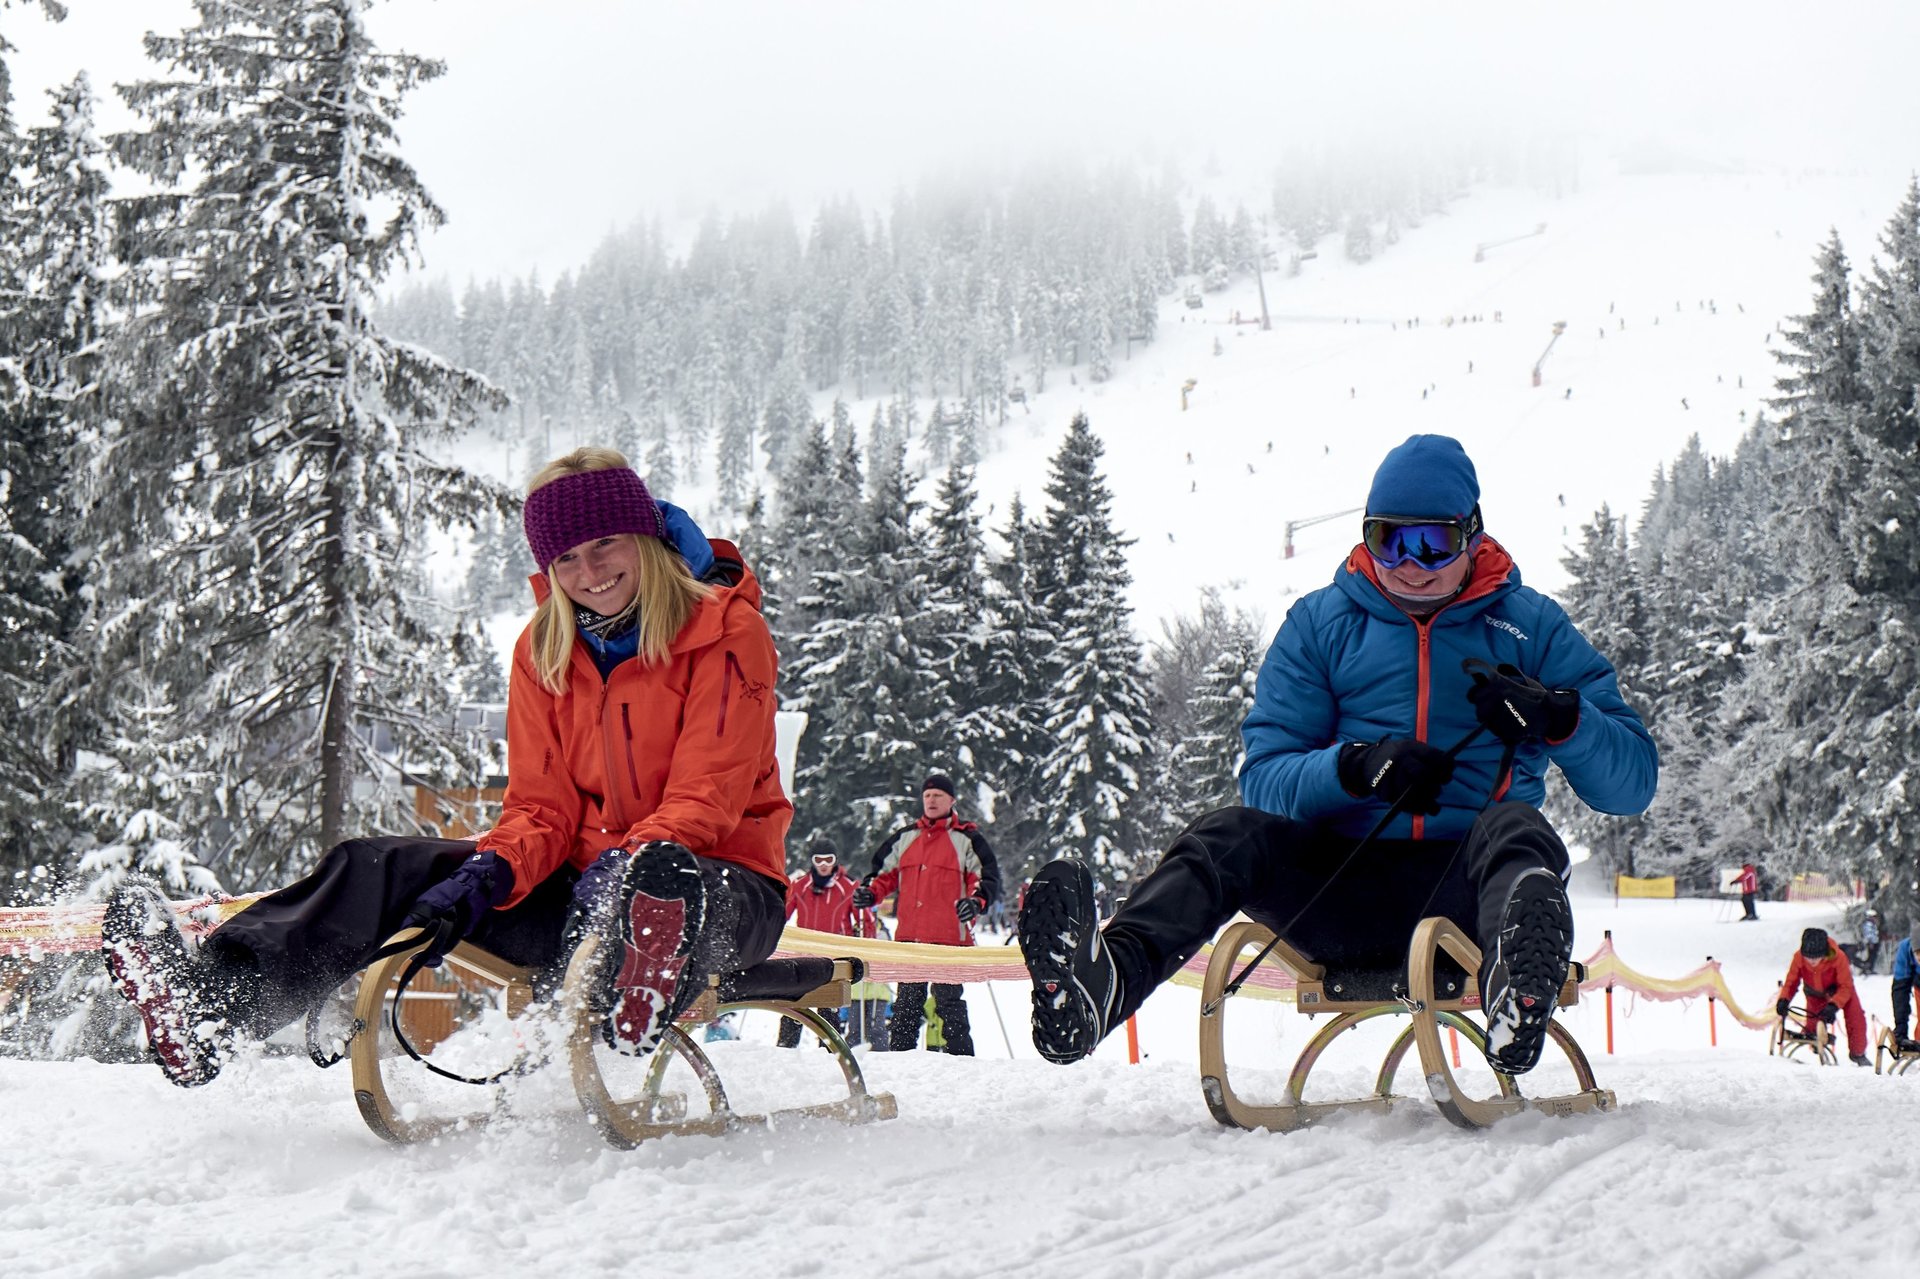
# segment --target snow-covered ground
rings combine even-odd
[[[1616,1056],[1605,1057],[1600,998],[1590,997],[1568,1018],[1621,1107],[1606,1117],[1520,1116],[1482,1134],[1455,1130],[1424,1102],[1285,1136],[1220,1129],[1203,1107],[1195,1065],[1196,992],[1163,987],[1139,1017],[1144,1064],[1128,1065],[1122,1035],[1072,1069],[1039,1062],[1026,1038],[1024,986],[969,987],[979,1058],[861,1052],[871,1085],[898,1097],[899,1119],[859,1128],[812,1120],[718,1138],[669,1138],[624,1154],[603,1146],[573,1104],[562,1067],[514,1083],[510,1118],[424,1148],[391,1149],[361,1125],[343,1067],[322,1073],[298,1057],[245,1060],[205,1090],[178,1092],[150,1067],[0,1062],[8,1132],[0,1148],[0,1274],[81,1276],[389,1273],[462,1277],[523,1274],[1216,1276],[1220,1275],[1787,1276],[1878,1272],[1911,1250],[1920,1079],[1770,1059],[1763,1037],[1719,1015],[1719,1047],[1709,1048],[1705,1006],[1640,1002],[1616,992]],[[1656,976],[1676,976],[1715,954],[1741,1003],[1763,1006],[1806,924],[1835,922],[1835,906],[1765,903],[1759,924],[1731,923],[1738,909],[1719,901],[1649,902],[1578,896],[1581,954],[1609,927],[1625,961]],[[833,1078],[824,1053],[775,1050],[773,1018],[755,1013],[723,1061],[745,1107],[779,1100],[773,1083],[826,1097]],[[1314,1026],[1281,1004],[1235,1006],[1230,1048],[1242,1092],[1266,1097]],[[1365,1087],[1379,1053],[1359,1044],[1336,1049],[1313,1079],[1332,1091]],[[1868,1009],[1885,1019],[1889,979],[1862,978]],[[1418,1089],[1417,1069],[1403,1066],[1401,1092]]]

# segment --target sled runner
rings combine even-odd
[[[1804,1051],[1810,1051],[1818,1065],[1836,1065],[1838,1058],[1831,1033],[1825,1022],[1809,1017],[1804,1006],[1792,1006],[1787,1016],[1776,1019],[1769,1041],[1769,1054],[1791,1059]]]
[[[1907,1073],[1920,1065],[1920,1053],[1908,1052],[1903,1054],[1900,1050],[1899,1041],[1891,1028],[1882,1028],[1876,1044],[1875,1059],[1875,1071],[1877,1075],[1882,1073],[1898,1075]]]
[[[1584,1051],[1563,1027],[1550,1020],[1547,1033],[1566,1055],[1576,1075],[1578,1091],[1556,1097],[1527,1098],[1512,1077],[1495,1073],[1499,1095],[1483,1099],[1468,1096],[1454,1076],[1439,1031],[1446,1026],[1484,1053],[1486,1033],[1466,1013],[1478,1003],[1469,974],[1478,973],[1480,950],[1449,920],[1429,917],[1415,929],[1406,972],[1336,969],[1311,962],[1259,923],[1241,919],[1229,925],[1215,944],[1203,986],[1200,1040],[1202,1091],[1211,1114],[1224,1126],[1285,1132],[1345,1112],[1383,1113],[1411,1099],[1393,1094],[1394,1079],[1410,1048],[1416,1049],[1430,1096],[1445,1117],[1460,1127],[1481,1128],[1526,1109],[1567,1114],[1614,1109],[1614,1094],[1597,1086]],[[1227,987],[1242,951],[1273,943],[1270,957],[1295,977],[1297,1009],[1308,1014],[1331,1013],[1334,1017],[1302,1049],[1290,1072],[1283,1102],[1256,1104],[1238,1097],[1229,1081],[1224,1046],[1224,1016]],[[1305,1088],[1312,1069],[1334,1040],[1361,1023],[1396,1014],[1409,1015],[1411,1023],[1392,1041],[1369,1096],[1338,1101],[1308,1101]],[[1558,999],[1562,1008],[1576,1003],[1585,967],[1574,962]]]
[[[604,1031],[605,1016],[592,1015],[580,989],[599,939],[589,936],[576,951],[557,1003],[573,1086],[586,1113],[607,1143],[626,1150],[649,1138],[673,1134],[719,1134],[738,1127],[795,1118],[830,1118],[856,1123],[896,1117],[897,1107],[892,1095],[869,1093],[853,1052],[823,1012],[851,1003],[850,984],[863,976],[864,966],[858,959],[771,959],[744,971],[718,976],[665,1034],[657,1051],[644,1060],[644,1078],[633,1092],[608,1075],[607,1065],[624,1060]],[[757,1114],[737,1113],[730,1105],[717,1068],[689,1031],[727,1012],[746,1008],[766,1009],[794,1019],[812,1031],[835,1057],[846,1083],[846,1098]],[[394,988],[428,936],[424,931],[407,939],[415,943],[373,963],[361,980],[349,1045],[356,1103],[369,1128],[388,1141],[406,1145],[487,1122],[490,1111],[450,1117],[421,1117],[414,1105],[395,1106],[381,1072],[398,1058],[381,1047],[383,1020],[405,1047]],[[503,991],[507,1018],[518,1019],[535,1000],[531,973],[464,942],[446,955],[446,965]],[[668,1067],[676,1058],[687,1063],[704,1095],[708,1113],[689,1119],[686,1095],[666,1090]],[[452,1074],[421,1058],[424,1068],[471,1084],[490,1084],[543,1064],[537,1054],[524,1052],[512,1066],[481,1079]],[[402,1060],[393,1069],[420,1068]]]
[[[603,1139],[616,1148],[630,1149],[646,1139],[672,1134],[718,1134],[736,1127],[797,1118],[829,1118],[858,1124],[897,1116],[897,1105],[891,1094],[870,1094],[851,1048],[823,1012],[851,1004],[851,984],[864,976],[864,963],[858,959],[813,957],[768,960],[745,970],[711,978],[708,987],[667,1031],[649,1064],[640,1093],[633,1098],[616,1098],[602,1067],[609,1051],[600,1018],[590,1015],[583,987],[601,938],[589,934],[575,949],[561,997],[568,1020],[568,1056],[575,1092]],[[713,1021],[722,1013],[752,1008],[764,1009],[791,1018],[809,1030],[833,1053],[844,1077],[848,1095],[840,1100],[755,1114],[733,1112],[712,1061],[686,1029]],[[676,1054],[692,1068],[704,1091],[710,1114],[687,1119],[685,1099],[662,1091],[667,1065]]]

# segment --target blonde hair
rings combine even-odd
[[[645,664],[662,664],[668,657],[673,640],[711,591],[693,577],[683,558],[668,542],[652,537],[631,533],[638,554],[639,576],[637,594],[617,620],[637,617],[639,640],[637,660]],[[550,590],[535,612],[531,629],[531,655],[536,674],[542,685],[555,694],[565,691],[567,670],[577,633],[574,605],[551,572],[551,565],[542,565]],[[611,448],[583,447],[550,462],[529,481],[528,494],[559,478],[598,470],[627,468],[626,456]]]

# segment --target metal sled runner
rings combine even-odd
[[[1561,1096],[1527,1098],[1509,1076],[1495,1074],[1498,1095],[1476,1099],[1462,1088],[1449,1065],[1440,1032],[1446,1026],[1483,1052],[1486,1034],[1467,1014],[1472,974],[1478,971],[1482,956],[1471,940],[1446,918],[1428,918],[1416,928],[1405,973],[1372,971],[1334,972],[1308,960],[1259,923],[1242,920],[1229,925],[1216,942],[1203,985],[1200,1042],[1202,1091],[1211,1114],[1225,1126],[1286,1132],[1344,1112],[1383,1113],[1411,1099],[1393,1094],[1393,1082],[1410,1048],[1416,1049],[1430,1097],[1447,1119],[1460,1127],[1481,1128],[1526,1109],[1561,1115],[1614,1109],[1614,1094],[1597,1086],[1585,1052],[1557,1021],[1548,1022],[1548,1035],[1570,1060],[1578,1090]],[[1229,981],[1242,951],[1272,942],[1271,956],[1296,979],[1298,1010],[1307,1014],[1330,1013],[1334,1017],[1302,1049],[1289,1074],[1284,1101],[1274,1104],[1251,1103],[1239,1097],[1230,1084],[1225,1056],[1224,1019]],[[1393,1014],[1409,1015],[1411,1023],[1394,1039],[1377,1074],[1371,1096],[1335,1101],[1307,1101],[1306,1086],[1311,1071],[1333,1041],[1359,1024]],[[1584,967],[1575,962],[1559,995],[1559,1007],[1576,1004]]]
[[[592,966],[594,939],[590,937],[576,950],[556,1006],[574,1091],[590,1121],[609,1144],[626,1150],[650,1138],[672,1134],[714,1134],[788,1118],[830,1118],[857,1124],[897,1116],[892,1095],[870,1093],[853,1052],[825,1012],[851,1003],[850,985],[861,978],[864,965],[857,959],[800,958],[770,960],[743,971],[715,977],[648,1058],[638,1059],[643,1081],[629,1090],[607,1075],[608,1060],[634,1061],[608,1048],[601,1017],[591,1013],[579,987]],[[749,1115],[733,1111],[715,1062],[687,1031],[726,1012],[748,1008],[768,1009],[800,1022],[833,1054],[844,1079],[847,1095],[834,1101]],[[349,1044],[355,1099],[364,1121],[382,1139],[405,1145],[486,1123],[490,1111],[450,1117],[421,1117],[414,1106],[395,1105],[382,1072],[391,1061],[397,1070],[421,1068],[381,1049],[382,1020],[397,1031],[400,1011],[393,994],[408,963],[427,940],[424,932],[408,940],[419,943],[382,958],[367,969],[360,983]],[[445,964],[504,992],[499,998],[508,1019],[519,1019],[535,1002],[531,973],[464,942],[447,954]],[[707,1104],[707,1114],[689,1117],[686,1094],[666,1090],[668,1067],[677,1059],[689,1066]],[[529,1057],[483,1080],[452,1076],[468,1083],[491,1083],[542,1065],[542,1059]]]

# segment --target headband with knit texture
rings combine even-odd
[[[625,467],[594,470],[561,476],[533,491],[526,500],[523,516],[525,534],[536,565],[543,571],[569,549],[596,538],[626,533],[665,539],[667,532],[663,516],[640,477]]]

